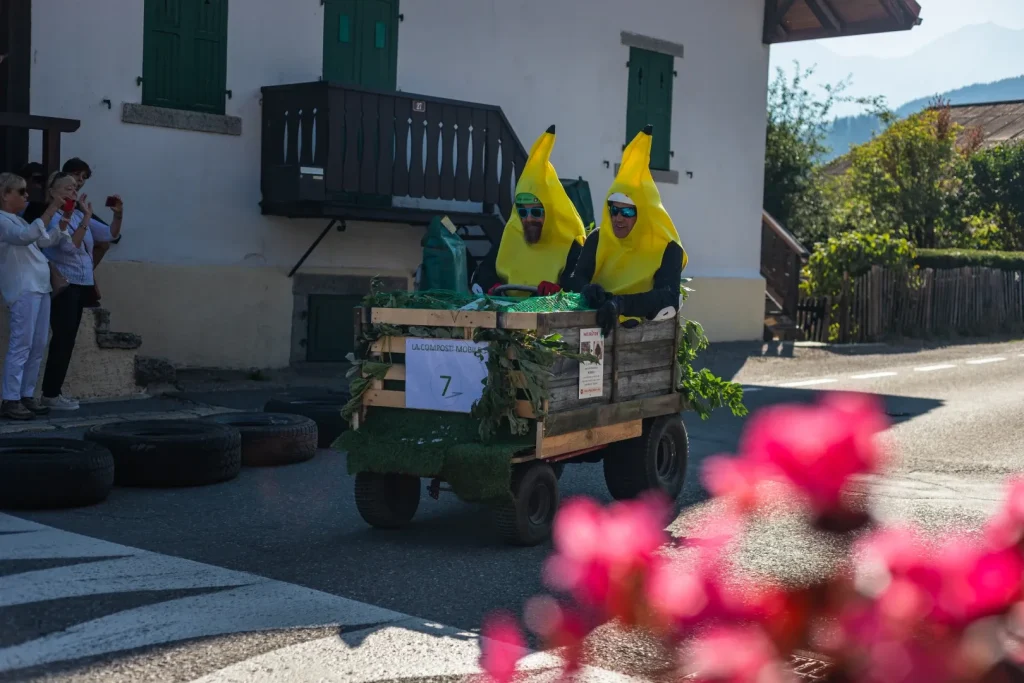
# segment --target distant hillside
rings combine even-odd
[[[1024,100],[1024,75],[988,83],[970,85],[940,94],[942,98],[953,104],[986,103],[1013,100]],[[879,127],[879,120],[870,114],[837,118],[825,143],[832,150],[825,160],[830,160],[847,152],[851,146],[866,142]],[[926,97],[913,100],[896,109],[895,113],[901,118],[917,112],[926,107],[933,98]]]

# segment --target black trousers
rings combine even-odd
[[[42,385],[42,393],[44,397],[53,398],[60,396],[72,356],[83,313],[85,298],[93,292],[93,287],[70,284],[51,301],[50,326],[52,332]]]

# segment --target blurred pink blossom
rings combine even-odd
[[[1001,509],[987,524],[985,530],[986,542],[997,548],[1006,548],[1019,545],[1024,537],[1024,478],[1017,478],[1009,481],[1007,499]]]
[[[697,673],[695,680],[707,683],[777,683],[793,680],[786,672],[771,641],[760,628],[753,626],[716,627],[716,628],[696,639],[693,645],[687,668]]]
[[[480,665],[486,674],[497,683],[510,683],[515,673],[516,664],[527,652],[524,638],[513,617],[504,613],[497,613],[489,617],[485,622],[482,629],[481,654]]]

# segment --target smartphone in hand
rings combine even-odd
[[[69,198],[65,200],[63,207],[63,213],[69,213],[73,211],[76,203],[74,199]]]
[[[118,202],[118,198],[115,196],[108,196],[106,199],[105,206],[108,208],[115,208]]]

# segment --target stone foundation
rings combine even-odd
[[[105,308],[85,309],[76,341],[76,345],[64,387],[65,395],[83,399],[123,397],[138,394],[142,389],[136,382],[136,359],[143,340],[139,335],[109,330],[110,314]],[[0,315],[0,359],[5,356],[9,339],[9,315]],[[40,396],[42,380],[46,362],[45,357],[37,384],[36,395]]]

